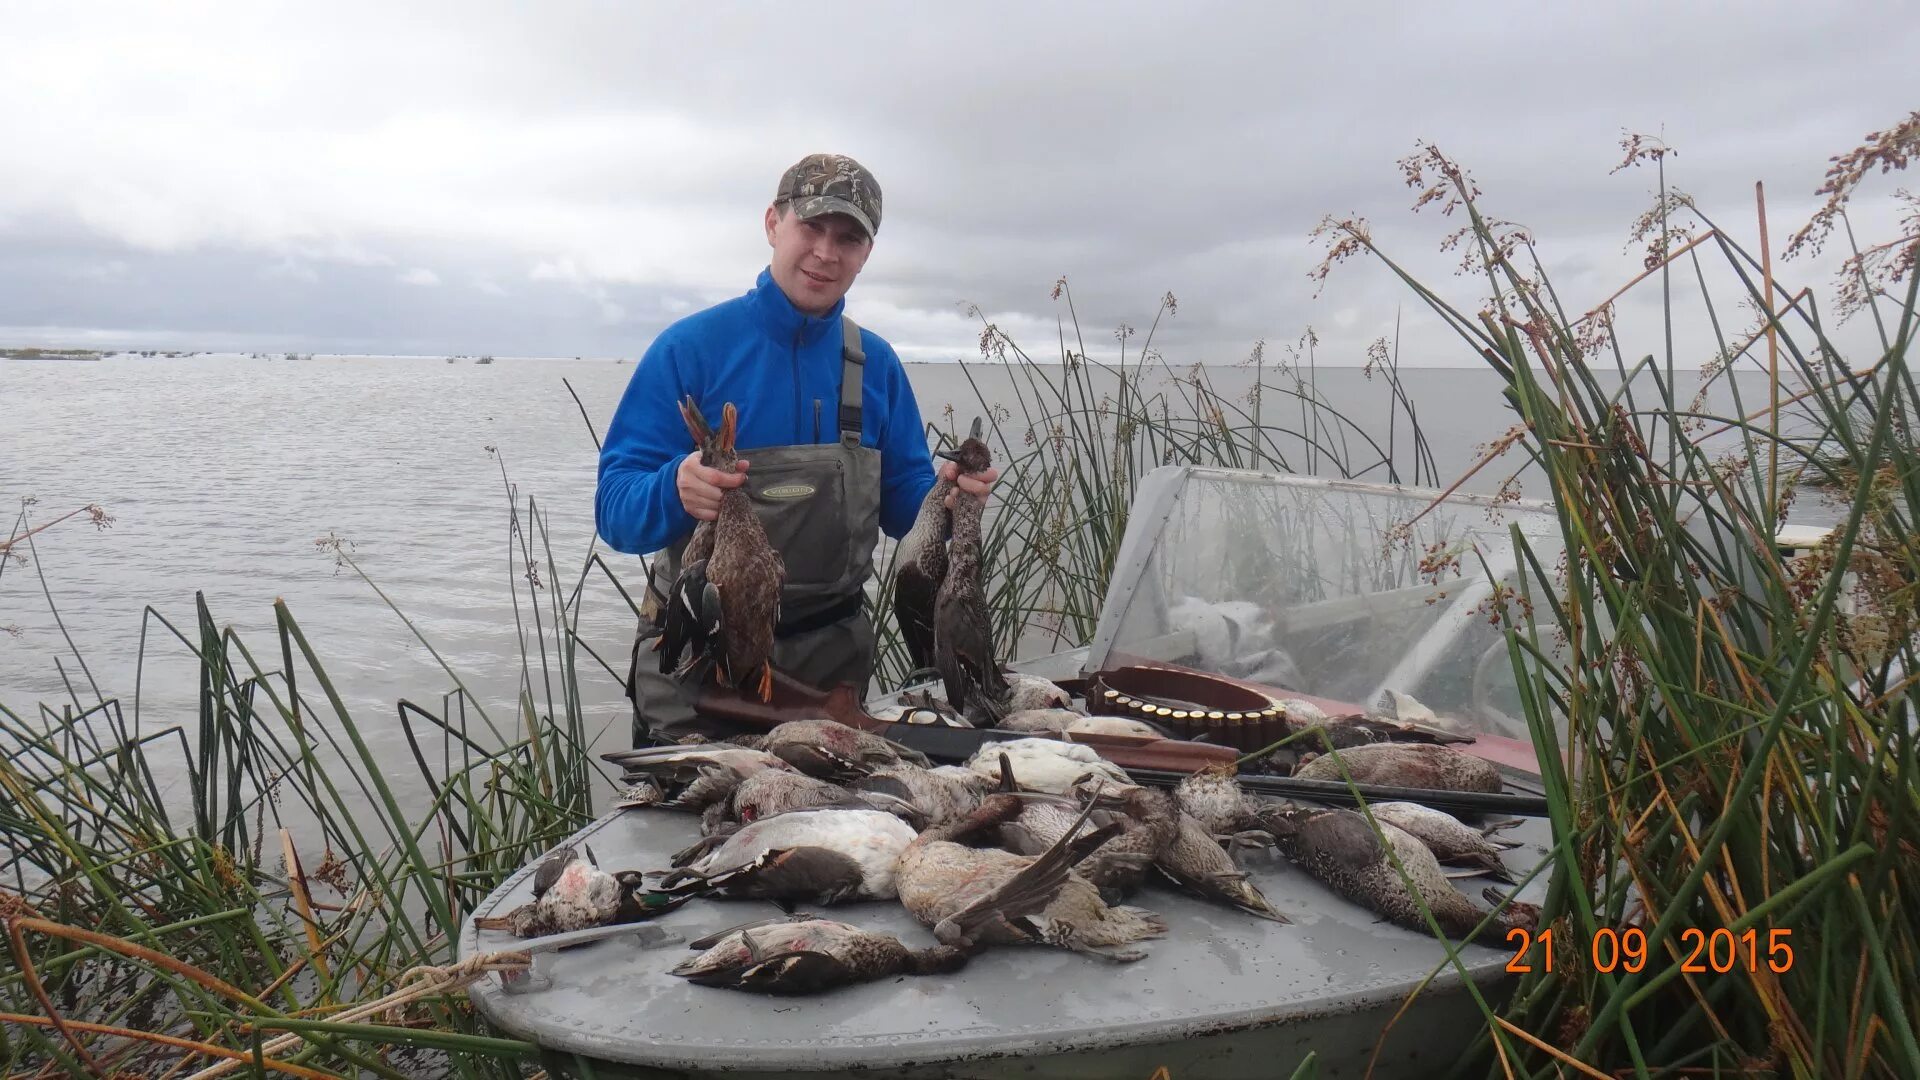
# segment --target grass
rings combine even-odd
[[[509,532],[527,592],[514,603],[523,638],[520,696],[512,716],[495,718],[446,670],[454,688],[431,706],[400,700],[393,718],[404,732],[429,806],[409,812],[364,738],[370,719],[350,713],[291,610],[277,603],[275,632],[263,651],[222,626],[202,599],[185,627],[148,607],[144,625],[199,659],[199,715],[192,723],[142,724],[138,706],[72,687],[71,700],[24,715],[0,705],[0,816],[10,888],[0,892],[12,959],[0,975],[0,1064],[8,1076],[43,1068],[75,1075],[140,1074],[223,1060],[292,1075],[517,1076],[536,1048],[485,1030],[459,994],[461,973],[433,970],[451,963],[462,918],[508,875],[589,820],[594,769],[578,689],[578,619],[585,575],[604,564],[591,557],[570,595],[532,583],[561,582],[537,504],[511,492]],[[414,994],[377,1011],[367,1008],[424,975]],[[170,796],[155,777],[185,774],[187,794]],[[347,543],[322,542],[358,574]],[[22,516],[8,544],[33,545]]]
[[[1375,257],[1395,274],[1505,380],[1526,432],[1513,445],[1548,477],[1568,558],[1555,565],[1513,535],[1532,561],[1501,614],[1529,725],[1552,801],[1553,881],[1544,917],[1565,947],[1555,970],[1523,975],[1504,1011],[1489,1010],[1479,1054],[1455,1071],[1492,1076],[1920,1076],[1920,740],[1914,723],[1915,484],[1920,484],[1920,455],[1893,429],[1918,404],[1910,366],[1916,319],[1914,278],[1885,277],[1861,292],[1879,347],[1866,357],[1847,358],[1810,290],[1790,291],[1775,280],[1768,250],[1756,254],[1690,204],[1673,204],[1664,185],[1664,151],[1628,147],[1661,171],[1662,205],[1690,209],[1700,231],[1685,248],[1655,259],[1661,284],[1698,294],[1723,356],[1733,359],[1764,346],[1784,381],[1807,388],[1797,402],[1813,432],[1794,438],[1771,401],[1756,416],[1700,417],[1675,397],[1671,348],[1628,351],[1606,310],[1570,315],[1544,268],[1531,237],[1487,216],[1465,170],[1427,146],[1401,165],[1421,193],[1416,206],[1438,203],[1466,220],[1449,245],[1463,244],[1487,289],[1473,307],[1424,286],[1374,243],[1364,221],[1328,220],[1322,229],[1330,265],[1351,256]],[[1781,558],[1771,541],[1798,481],[1840,484],[1851,494],[1834,537],[1798,563]],[[1632,972],[1583,947],[1603,934],[1632,929],[1646,936],[1648,959]],[[1765,324],[1745,342],[1721,332],[1734,301],[1760,311]],[[1715,256],[1737,292],[1716,301],[1704,257]],[[1707,949],[1730,938],[1755,943],[1727,967]],[[1729,456],[1706,446],[1707,431],[1732,432],[1739,447]],[[1670,288],[1661,309],[1668,330],[1681,312]]]

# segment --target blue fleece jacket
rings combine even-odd
[[[690,533],[696,523],[681,503],[674,473],[692,445],[676,404],[690,393],[704,414],[717,424],[725,401],[733,401],[739,413],[737,448],[749,461],[756,447],[837,442],[844,299],[822,318],[798,311],[764,269],[750,292],[679,320],[657,335],[636,368],[606,434],[600,458],[595,510],[598,535],[617,551],[635,554],[655,552]],[[935,477],[916,400],[898,357],[886,341],[863,327],[862,444],[883,453],[880,527],[895,539],[905,535]]]

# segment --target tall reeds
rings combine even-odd
[[[1061,306],[1056,359],[1039,360],[981,313],[980,363],[963,363],[1002,476],[989,507],[984,542],[996,641],[1005,657],[1032,656],[1084,644],[1093,634],[1139,480],[1157,466],[1179,463],[1418,484],[1437,481],[1433,458],[1398,375],[1397,344],[1378,343],[1368,365],[1395,402],[1385,431],[1366,429],[1349,417],[1302,370],[1300,357],[1272,364],[1258,342],[1245,363],[1252,377],[1243,393],[1226,392],[1202,364],[1176,370],[1153,345],[1163,320],[1178,316],[1175,296],[1165,294],[1137,347],[1131,326],[1118,327],[1112,354],[1095,355],[1086,344],[1066,279],[1056,283],[1052,298]],[[910,668],[890,612],[896,563],[890,547],[872,590],[881,645],[876,682],[891,689]],[[945,426],[929,423],[929,441],[953,446],[972,418],[951,404],[944,409]],[[1315,343],[1309,330],[1301,345],[1310,364]],[[1004,380],[1012,406],[998,386],[985,385],[987,375]]]
[[[1429,145],[1401,163],[1421,206],[1437,204],[1464,222],[1447,246],[1462,245],[1487,292],[1468,307],[1415,279],[1354,219],[1323,223],[1329,265],[1356,254],[1378,258],[1500,375],[1523,426],[1513,448],[1539,466],[1551,488],[1567,557],[1557,563],[1512,535],[1528,564],[1500,612],[1551,804],[1556,845],[1544,922],[1558,943],[1550,971],[1538,946],[1503,1013],[1490,1012],[1481,1051],[1458,1071],[1495,1077],[1624,1076],[1912,1077],[1920,1073],[1920,750],[1914,699],[1920,452],[1897,428],[1920,402],[1910,370],[1917,319],[1913,260],[1920,229],[1867,252],[1904,252],[1905,274],[1879,272],[1860,250],[1846,263],[1856,307],[1872,315],[1876,345],[1867,356],[1846,356],[1813,294],[1775,281],[1776,264],[1661,183],[1647,276],[1663,281],[1665,344],[1639,346],[1618,334],[1610,305],[1570,314],[1525,231],[1487,216],[1468,173]],[[1753,363],[1749,350],[1771,348],[1804,423],[1784,426],[1773,402],[1740,403],[1736,417],[1705,417],[1674,395],[1671,331],[1681,299],[1698,294],[1724,363]],[[1798,480],[1841,486],[1850,497],[1830,538],[1802,558],[1785,557],[1774,540]],[[1837,161],[1900,166],[1920,139],[1920,113],[1894,136]],[[1729,334],[1726,321],[1737,304],[1761,313],[1755,333]],[[1852,182],[1830,185],[1829,224],[1842,221]],[[1664,166],[1664,148],[1633,140],[1628,160]],[[1706,259],[1715,256],[1734,293],[1715,295]],[[1696,230],[1681,234],[1679,212],[1690,211]]]
[[[284,1075],[516,1076],[535,1047],[484,1029],[459,991],[479,971],[449,970],[463,917],[506,877],[590,819],[595,770],[578,684],[579,616],[585,576],[603,565],[593,556],[566,591],[537,504],[508,487],[510,545],[522,642],[520,684],[512,715],[496,717],[446,668],[452,689],[428,705],[402,699],[384,719],[352,713],[287,605],[275,604],[275,632],[264,651],[222,626],[202,598],[186,627],[146,608],[140,663],[147,661],[146,632],[192,653],[199,664],[198,717],[141,718],[138,689],[130,701],[74,690],[69,701],[24,715],[0,704],[0,821],[9,888],[0,891],[10,962],[0,965],[0,1072],[13,1076],[39,1069],[76,1076],[149,1075],[235,1067]],[[419,778],[398,791],[366,737],[372,724],[402,731]],[[330,536],[318,542],[358,574],[349,544]],[[9,542],[33,540],[19,524]]]

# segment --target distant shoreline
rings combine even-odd
[[[0,361],[31,360],[95,361],[124,358],[161,359],[189,359],[207,357],[236,357],[260,361],[365,360],[387,360],[403,362],[438,362],[448,364],[492,364],[498,361],[525,362],[567,361],[631,365],[638,362],[635,357],[544,356],[498,356],[482,354],[388,354],[272,352],[214,349],[170,350],[127,348],[98,349],[45,347],[0,347]],[[976,367],[1000,366],[995,360],[957,357],[949,360],[900,360],[907,368],[936,368],[957,367],[963,363]],[[1476,364],[1407,365],[1406,370],[1477,370]],[[1209,371],[1245,367],[1241,362],[1200,365]],[[1360,365],[1321,363],[1324,370],[1360,370]],[[1043,367],[1059,367],[1058,360],[1039,363]]]
[[[99,361],[111,353],[99,350],[68,348],[0,348],[0,359],[48,359],[74,361]]]

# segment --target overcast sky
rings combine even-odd
[[[1052,350],[1055,278],[1068,276],[1091,345],[1124,320],[1143,329],[1165,291],[1181,302],[1158,342],[1172,361],[1237,362],[1262,338],[1272,353],[1313,325],[1326,362],[1359,361],[1363,342],[1390,329],[1406,293],[1375,267],[1348,267],[1316,297],[1310,231],[1325,213],[1362,213],[1382,240],[1471,304],[1474,292],[1433,249],[1453,223],[1414,213],[1394,162],[1428,138],[1471,168],[1492,212],[1533,228],[1569,306],[1589,307],[1639,269],[1626,226],[1650,201],[1651,171],[1614,174],[1622,131],[1662,132],[1678,152],[1669,176],[1719,216],[1752,232],[1754,180],[1766,181],[1776,248],[1807,217],[1828,158],[1920,107],[1920,18],[1902,4],[1340,4],[1314,11],[1219,4],[678,4],[30,3],[0,6],[0,343],[434,354],[636,356],[667,321],[747,289],[767,256],[759,219],[783,167],[810,151],[848,152],[877,174],[887,200],[878,244],[849,309],[913,360],[976,355],[970,302],[1022,339]],[[1411,363],[1472,360],[1409,311]]]

